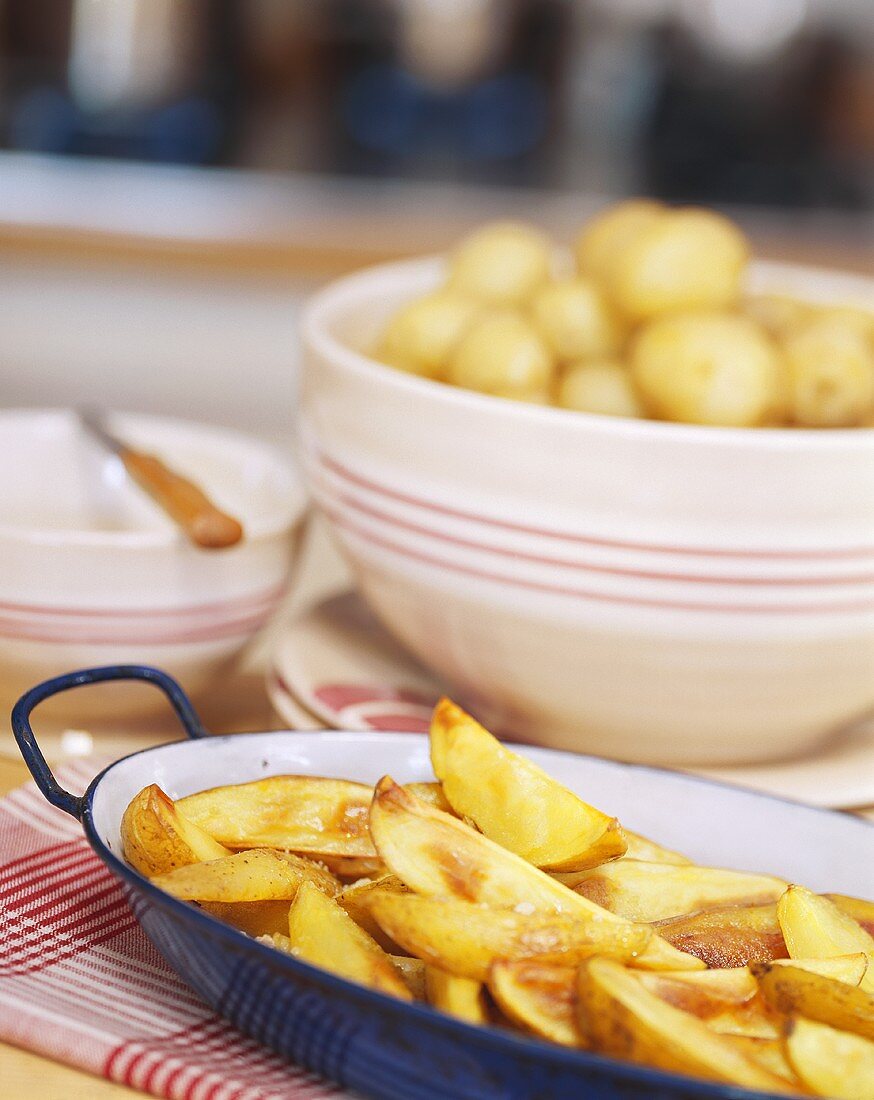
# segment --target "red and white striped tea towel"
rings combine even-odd
[[[117,881],[93,853],[76,821],[47,803],[31,782],[0,800],[0,1039],[167,1100],[310,1100],[347,1095],[294,1066],[234,1029],[197,997],[166,964],[136,924]],[[57,769],[60,782],[79,794],[104,763],[88,759]]]

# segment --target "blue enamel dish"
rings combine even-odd
[[[335,775],[372,783],[388,772],[401,782],[431,778],[426,737],[405,733],[279,732],[208,737],[181,688],[162,671],[138,666],[115,666],[72,673],[41,684],[23,696],[13,711],[13,728],[23,756],[47,800],[79,819],[94,851],[124,884],[132,909],[147,935],[175,970],[216,1010],[244,1032],[310,1070],[375,1100],[553,1100],[581,1096],[597,1100],[676,1100],[707,1097],[736,1100],[763,1094],[683,1077],[553,1045],[505,1031],[472,1027],[419,1004],[406,1004],[345,981],[270,948],[161,891],[123,861],[119,826],[127,802],[144,786],[155,781],[174,798],[210,787],[284,773]],[[543,749],[520,750],[572,788],[637,830],[702,862],[778,874],[818,890],[874,897],[874,827],[862,820],[679,774]],[[190,739],[145,750],[114,763],[95,778],[81,799],[58,786],[38,746],[31,727],[30,712],[43,699],[77,685],[119,679],[147,680],[165,691]]]

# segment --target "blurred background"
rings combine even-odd
[[[286,438],[292,421],[296,386],[295,317],[304,294],[329,275],[388,257],[443,247],[471,224],[496,215],[526,216],[565,236],[608,197],[636,194],[716,205],[741,220],[761,254],[872,272],[874,265],[874,5],[870,0],[240,0],[0,0],[0,400],[4,404],[58,404],[90,398],[127,408],[191,414]]]

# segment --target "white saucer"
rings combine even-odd
[[[333,727],[366,731],[395,729],[426,732],[432,705],[447,689],[397,644],[353,591],[323,601],[282,627],[273,650],[266,687],[275,710],[295,728]],[[874,805],[874,720],[840,733],[814,755],[775,764],[713,768],[689,768],[692,772],[791,799],[831,808],[853,808]]]

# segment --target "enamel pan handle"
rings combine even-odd
[[[84,800],[71,794],[59,785],[37,743],[31,724],[31,715],[35,707],[46,699],[75,687],[116,680],[138,680],[153,684],[164,692],[182,724],[188,737],[193,739],[205,737],[207,733],[187,696],[177,681],[166,673],[154,667],[139,665],[116,665],[87,669],[65,674],[43,682],[25,693],[14,706],[12,713],[12,728],[23,758],[37,785],[49,803],[77,818],[81,817]]]

